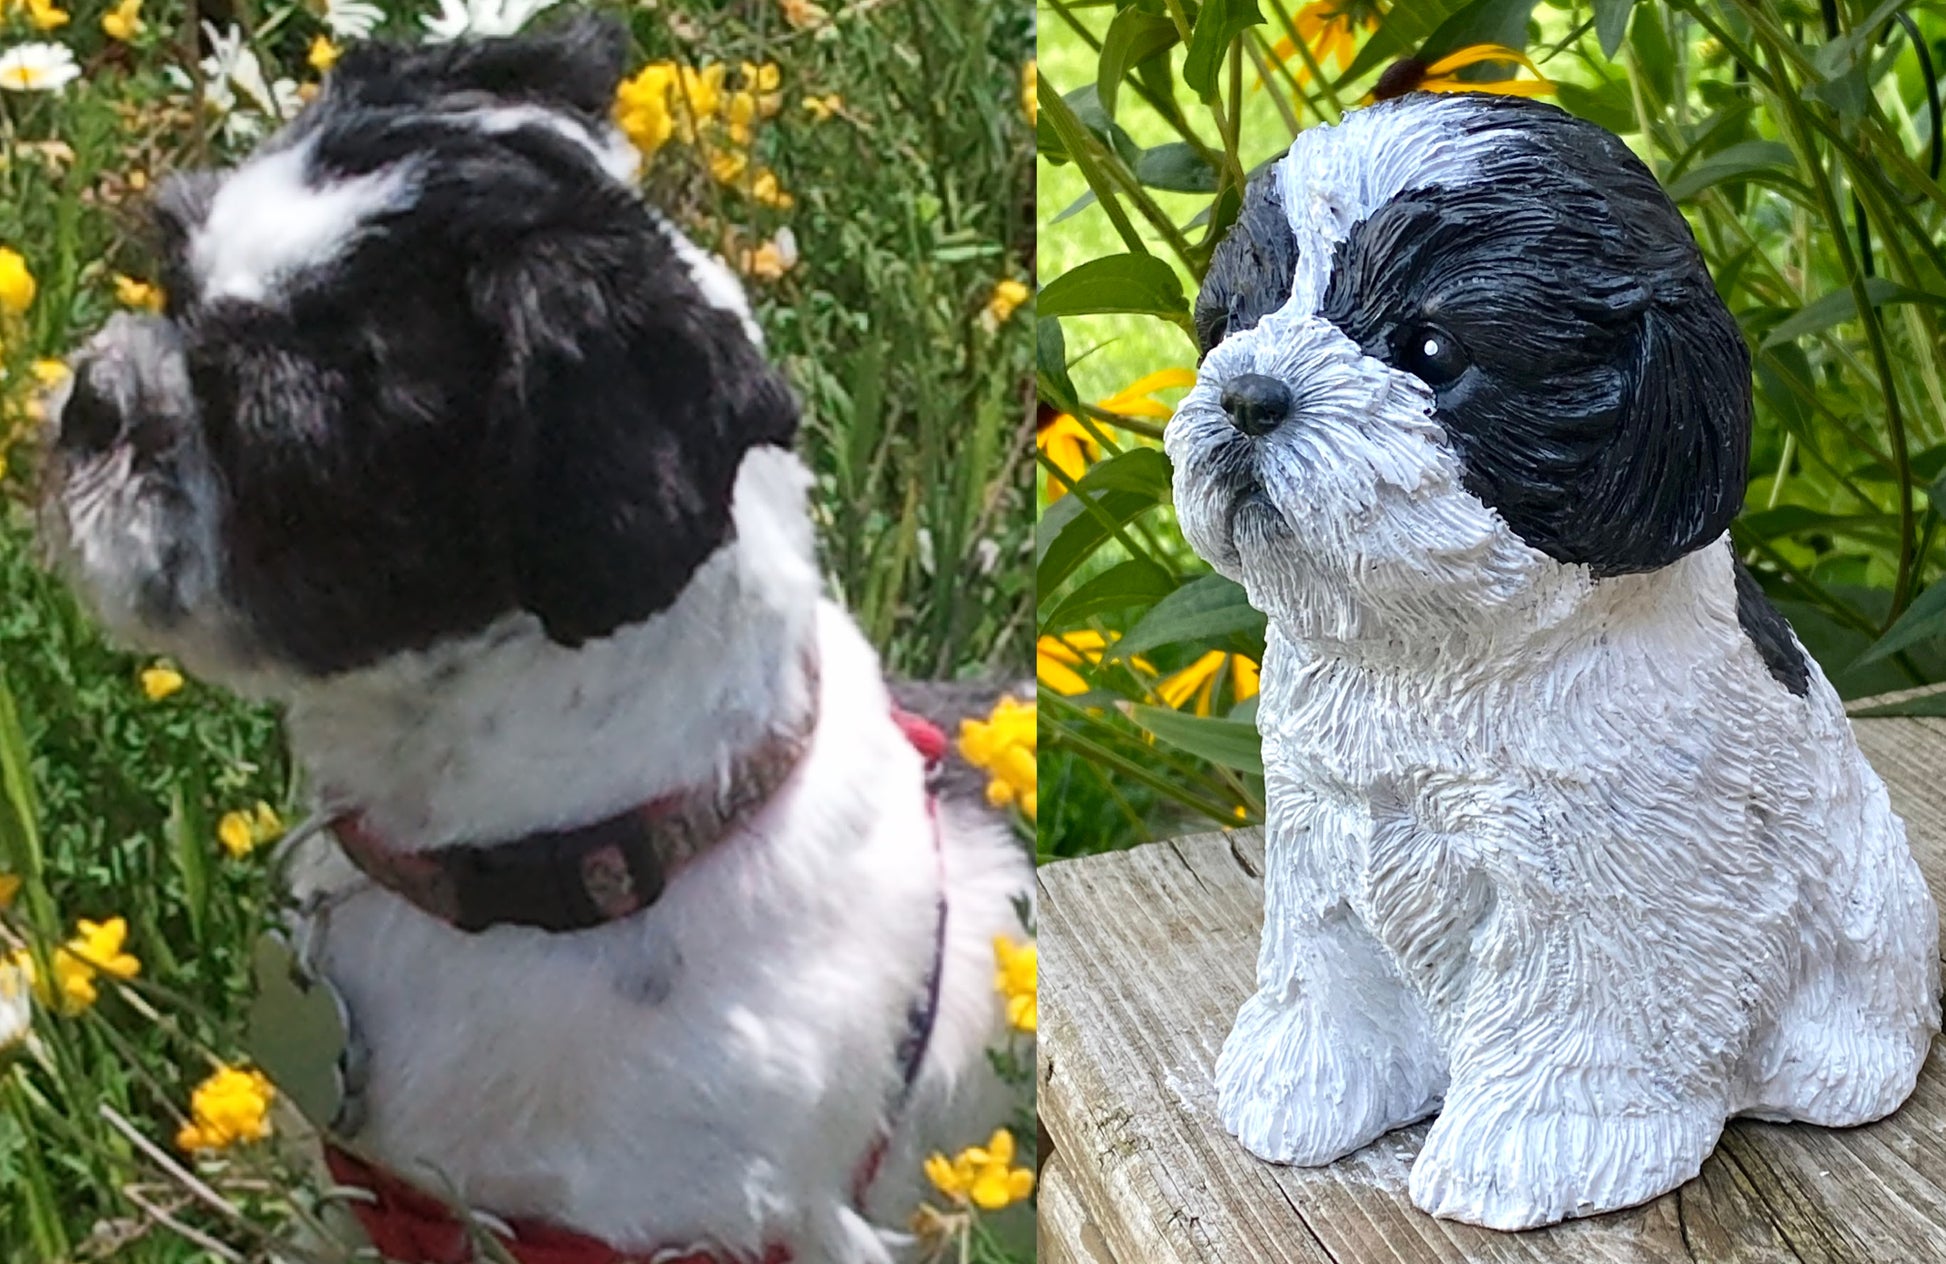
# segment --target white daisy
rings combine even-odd
[[[204,77],[203,96],[209,107],[221,118],[224,135],[234,141],[247,141],[261,136],[270,124],[280,122],[294,115],[302,104],[298,85],[290,78],[267,81],[256,52],[247,46],[241,29],[233,24],[223,33],[207,21],[201,24],[212,53],[200,62]],[[190,89],[193,81],[178,68],[172,67],[166,73],[179,88]]]
[[[326,0],[322,20],[334,39],[342,41],[367,39],[382,22],[385,16],[382,9],[366,0]]]
[[[437,17],[421,17],[428,31],[427,42],[449,42],[463,36],[494,37],[514,34],[537,13],[552,6],[558,0],[440,0],[441,14]]]
[[[71,51],[63,45],[52,43],[24,43],[0,52],[0,89],[23,92],[58,92],[81,73]]]
[[[23,1039],[32,1028],[32,1008],[30,984],[25,971],[10,961],[0,961],[0,1050],[4,1050]]]

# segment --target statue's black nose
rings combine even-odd
[[[94,379],[92,362],[84,362],[77,366],[71,391],[60,413],[59,444],[69,451],[90,455],[107,451],[120,438],[123,422],[121,411],[113,399]]]
[[[1289,418],[1294,406],[1293,397],[1288,387],[1278,378],[1258,374],[1244,374],[1227,380],[1220,397],[1220,404],[1237,430],[1253,437],[1268,434]]]

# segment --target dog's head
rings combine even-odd
[[[1615,136],[1550,106],[1515,98],[1416,95],[1352,114],[1338,127],[1309,131],[1250,184],[1239,220],[1214,256],[1194,311],[1206,358],[1167,432],[1182,525],[1196,551],[1247,587],[1254,603],[1309,635],[1336,639],[1474,622],[1528,603],[1539,580],[1572,569],[1587,579],[1657,569],[1721,536],[1742,501],[1750,426],[1749,355],[1684,221],[1643,166]]]
[[[523,611],[566,646],[602,636],[664,610],[731,533],[732,488],[746,451],[793,440],[796,406],[762,353],[736,280],[653,213],[632,188],[633,154],[607,119],[627,47],[620,27],[586,18],[541,35],[410,50],[376,45],[347,53],[313,104],[236,169],[176,178],[159,192],[156,215],[167,308],[157,316],[118,315],[76,356],[71,386],[57,404],[43,520],[54,553],[115,631],[221,677],[263,672],[327,676],[471,633]]]

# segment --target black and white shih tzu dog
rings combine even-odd
[[[1735,558],[1725,532],[1743,497],[1751,415],[1749,354],[1679,213],[1620,140],[1549,105],[1493,97],[1409,95],[1305,134],[1249,188],[1239,220],[1213,259],[1195,310],[1206,358],[1166,435],[1187,539],[1270,617],[1260,712],[1269,798],[1266,916],[1257,980],[1215,1067],[1222,1121],[1259,1156],[1320,1165],[1436,1112],[1409,1179],[1412,1199],[1427,1212],[1500,1228],[1533,1226],[1645,1202],[1697,1174],[1729,1116],[1853,1125],[1889,1114],[1909,1095],[1940,1019],[1936,910],[1881,783],[1860,754],[1834,691]]]
[[[79,354],[58,416],[43,523],[54,556],[112,632],[247,694],[276,700],[331,829],[298,861],[302,956],[343,998],[355,1054],[342,1069],[357,1110],[338,1110],[334,1172],[377,1193],[361,1214],[390,1255],[431,1260],[458,1251],[443,1201],[471,1208],[512,1243],[585,1239],[630,1260],[845,1264],[896,1258],[928,1151],[978,1144],[1010,1111],[985,1054],[1005,1031],[990,942],[1019,929],[1029,867],[1004,828],[929,794],[917,730],[895,714],[875,653],[845,613],[821,596],[792,402],[733,276],[641,201],[633,152],[607,121],[627,47],[619,27],[586,18],[542,35],[415,50],[375,46],[350,51],[303,114],[235,170],[177,178],[158,195],[168,305],[163,315],[117,315]]]

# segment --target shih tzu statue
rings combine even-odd
[[[1181,522],[1192,546],[1270,618],[1259,713],[1269,797],[1265,920],[1256,987],[1225,1042],[1215,1072],[1223,1123],[1256,1155],[1288,1164],[1321,1165],[1436,1113],[1409,1180],[1414,1203],[1430,1213],[1506,1230],[1640,1204],[1696,1175],[1730,1116],[1851,1126],[1888,1115],[1909,1095],[1939,1022],[1937,913],[1880,781],[1860,754],[1834,691],[1735,556],[1726,531],[1743,495],[1751,419],[1749,354],[1682,217],[1618,139],[1547,104],[1491,97],[1411,95],[1306,133],[1252,184],[1195,303],[1205,359],[1166,434]]]
[[[710,1264],[877,1264],[900,1254],[927,1152],[978,1143],[1010,1106],[985,1053],[1005,1029],[990,943],[1019,929],[1028,865],[1004,829],[930,792],[924,767],[940,736],[894,710],[876,656],[847,615],[820,595],[792,395],[771,366],[736,279],[641,200],[631,151],[607,118],[627,49],[620,27],[586,18],[538,35],[417,50],[375,46],[348,51],[312,105],[235,170],[178,178],[158,195],[167,310],[114,318],[80,353],[57,413],[43,518],[51,553],[112,632],[248,694],[278,701],[328,828],[291,862],[302,903],[289,967],[343,998],[330,1167],[386,1257],[415,1262],[472,1258],[468,1235],[484,1230],[519,1260],[602,1259]]]

